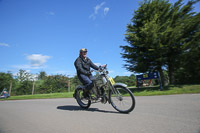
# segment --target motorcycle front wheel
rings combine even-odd
[[[122,113],[128,113],[132,111],[135,107],[135,99],[132,93],[128,88],[121,86],[114,86],[114,87],[111,91],[110,89],[109,97],[111,104],[116,110]]]
[[[89,108],[91,104],[91,100],[87,99],[84,98],[83,93],[83,89],[82,88],[78,88],[77,91],[76,96],[76,100],[77,102],[80,106],[81,107],[85,109],[88,109]]]

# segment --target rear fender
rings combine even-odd
[[[82,89],[86,88],[82,85],[78,85],[80,86],[77,86],[73,95],[73,96],[76,100],[76,96],[78,89]]]

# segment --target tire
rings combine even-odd
[[[85,99],[83,96],[83,89],[81,88],[79,88],[75,91],[77,91],[76,94],[76,100],[77,102],[80,106],[81,107],[85,109],[88,109],[89,108],[91,104],[91,100]]]
[[[135,99],[132,93],[128,88],[121,86],[114,86],[115,90],[115,92],[111,90],[110,89],[109,97],[111,104],[113,107],[114,108],[121,113],[128,113],[132,111],[133,111],[133,110],[135,107]]]

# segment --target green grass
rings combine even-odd
[[[68,92],[70,93],[65,92],[67,93],[57,93],[43,94],[28,95],[26,95],[12,96],[6,99],[0,99],[1,100],[18,100],[33,99],[44,99],[59,98],[68,98],[73,97],[73,92]]]
[[[165,87],[164,87],[162,91],[160,91],[160,87],[154,87],[138,88],[129,88],[133,93],[136,96],[144,96],[161,95],[166,95],[183,94],[187,94],[200,93],[200,85],[170,85]]]
[[[171,85],[164,87],[162,91],[159,90],[161,89],[157,86],[158,87],[147,87],[143,88],[129,87],[129,89],[133,92],[134,96],[144,96],[161,95],[166,95],[183,94],[187,94],[200,93],[200,85]],[[68,92],[64,93],[58,93],[42,94],[28,95],[12,96],[7,99],[0,99],[1,100],[16,100],[33,99],[42,99],[59,98],[69,98],[73,97],[73,93],[75,92],[71,92],[67,93]]]

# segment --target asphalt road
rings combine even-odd
[[[87,133],[126,133],[173,133],[200,133],[200,94],[187,94],[185,95],[154,96],[145,96],[136,97],[136,106],[133,112],[126,114],[121,114],[114,110],[110,104],[102,104],[100,103],[92,104],[89,110],[82,110],[78,105],[75,100],[70,98],[62,99],[54,99],[32,100],[6,101],[0,101],[0,133],[80,133],[78,132]]]

